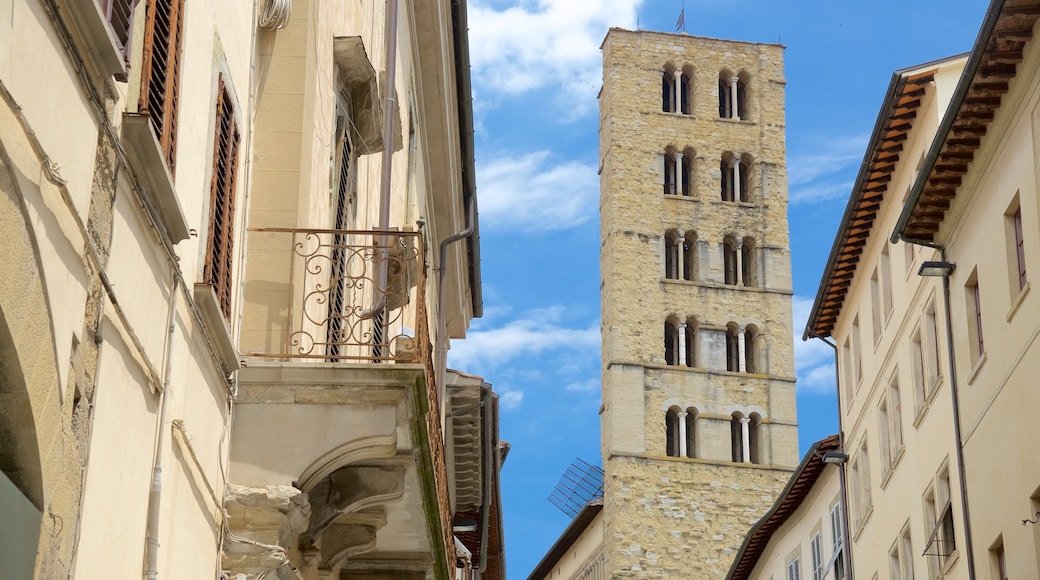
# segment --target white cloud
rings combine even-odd
[[[616,26],[634,28],[637,10],[643,0],[522,0],[506,3],[489,0],[473,0],[469,6],[471,64],[476,85],[491,92],[514,95],[545,87],[561,87],[562,97],[580,114],[592,109],[595,104],[595,95],[601,82],[601,58],[599,47],[609,27]]]
[[[835,385],[834,350],[819,339],[814,339],[806,341],[802,341],[802,332],[805,326],[813,304],[813,298],[794,296],[793,301],[794,341],[795,359],[797,374],[797,389],[800,394],[828,394],[834,392]]]
[[[854,175],[863,157],[867,136],[857,135],[845,137],[836,137],[824,136],[806,139],[816,148],[812,150],[796,149],[789,155],[788,167],[790,190],[790,202],[795,203],[811,203],[831,199],[848,197],[853,184],[848,175]]]
[[[597,215],[598,177],[594,166],[576,161],[557,161],[549,151],[543,150],[531,153],[498,157],[478,166],[477,179],[479,188],[481,219],[497,230],[511,228],[526,231],[549,231],[574,227],[587,221]]]
[[[499,403],[502,408],[508,410],[515,409],[520,406],[524,397],[524,392],[519,390],[507,390],[497,393],[499,396]]]
[[[452,368],[467,369],[475,368],[482,370],[491,369],[518,358],[529,358],[548,353],[568,356],[583,355],[595,361],[600,343],[598,321],[595,325],[582,328],[570,328],[560,325],[560,318],[565,311],[561,306],[528,312],[522,318],[510,321],[501,326],[484,330],[470,330],[465,340],[454,342],[449,352],[449,361]]]

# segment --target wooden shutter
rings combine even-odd
[[[240,136],[235,116],[234,105],[221,77],[219,81],[216,109],[214,154],[211,185],[210,218],[204,274],[205,283],[213,285],[221,308],[226,318],[230,319],[231,311],[233,247],[237,161]]]
[[[183,34],[183,18],[184,0],[151,0],[147,10],[143,53],[141,93],[138,106],[139,112],[148,114],[172,175],[175,169],[177,105],[179,90],[179,72]]]

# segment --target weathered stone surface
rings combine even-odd
[[[601,242],[603,357],[602,448],[605,472],[605,550],[611,578],[708,578],[724,576],[747,529],[769,508],[798,461],[788,227],[782,46],[613,29],[603,43],[604,83],[600,98]],[[667,457],[665,416],[669,408],[696,410],[693,458]],[[760,415],[755,464],[731,462],[733,413]],[[667,320],[693,325],[694,366],[667,365],[662,331]],[[755,366],[748,372],[727,371],[727,325],[757,330],[759,338],[748,347]],[[719,76],[738,75],[746,84],[746,113],[742,119],[719,118]],[[677,69],[690,80],[688,113],[662,112],[662,77]],[[748,202],[722,200],[722,163],[733,155],[746,162]],[[665,156],[679,152],[692,163],[689,167],[689,195],[665,193]],[[750,246],[740,285],[727,284],[723,245],[729,240]],[[668,236],[687,244],[690,261],[682,264],[692,275],[669,279],[665,273],[665,249]]]

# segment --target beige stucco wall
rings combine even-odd
[[[782,47],[666,34],[612,29],[603,43],[604,85],[600,97],[602,332],[603,370],[602,448],[605,464],[604,524],[607,565],[612,577],[714,577],[724,575],[747,528],[769,508],[798,461],[791,317],[791,286],[788,242]],[[730,323],[759,327],[765,339],[755,372],[727,372],[720,343],[709,338]],[[693,316],[705,333],[697,368],[666,365],[661,333],[667,318],[684,321]],[[698,277],[693,281],[664,279],[664,238],[669,231],[697,233]],[[665,457],[665,414],[670,407],[697,408],[696,459]],[[728,236],[755,240],[755,287],[724,285],[721,243]],[[760,415],[760,464],[731,463],[730,423],[733,412]],[[722,202],[719,190],[721,161],[725,152],[750,155],[749,202]],[[719,119],[719,73],[725,70],[748,78],[748,119]],[[671,150],[695,152],[691,196],[663,194],[664,153]],[[661,112],[662,74],[678,68],[692,73],[691,114]]]
[[[583,532],[574,540],[553,568],[543,578],[547,580],[568,580],[572,579],[589,580],[603,580],[609,577],[604,568],[604,557],[603,550],[604,536],[603,513],[601,510],[587,525]]]
[[[917,170],[919,160],[930,145],[965,60],[960,57],[910,71],[908,75],[937,68],[934,84],[927,88],[863,251],[833,332],[839,355],[839,382],[845,449],[849,456],[850,532],[856,577],[887,574],[889,551],[907,524],[910,530],[915,574],[922,578],[928,575],[929,560],[937,561],[936,556],[923,556],[932,523],[924,513],[924,496],[943,468],[949,473],[955,525],[962,531],[962,513],[957,501],[959,495],[946,341],[943,329],[945,317],[940,279],[916,275],[921,261],[938,259],[937,251],[917,246],[911,260],[904,243],[892,244],[889,239]],[[919,392],[914,381],[913,338],[917,332],[927,335],[925,312],[935,309],[940,379]],[[897,382],[902,448],[891,452],[891,465],[885,465],[882,451],[883,439],[879,409],[884,401],[890,415],[894,415],[890,386]],[[880,313],[881,328],[875,333],[870,280],[877,267],[881,281],[886,274],[880,258],[884,250],[888,253],[892,305],[890,314]],[[850,339],[854,319],[858,319],[862,377],[859,381],[850,380],[853,374],[843,355],[843,347]],[[853,464],[862,470],[864,463],[858,454],[865,444],[867,452],[870,509],[856,507],[867,503],[865,491],[858,491]],[[946,565],[947,578],[967,578],[963,542],[958,539],[958,551]],[[882,297],[878,309],[885,308]]]
[[[822,473],[794,513],[774,532],[749,576],[750,580],[766,580],[787,578],[787,565],[795,559],[799,558],[801,578],[813,578],[811,539],[818,533],[821,539],[822,563],[825,568],[834,555],[831,510],[839,503],[840,493],[838,467],[825,466]],[[833,572],[829,572],[827,578],[833,577]]]
[[[1040,327],[1040,303],[1031,288],[1040,269],[1040,216],[1037,153],[1040,148],[1040,45],[1030,41],[1015,75],[939,230],[938,241],[946,246],[948,259],[958,265],[950,278],[953,347],[958,379],[964,459],[976,568],[981,578],[994,573],[994,547],[1003,544],[1009,578],[1036,577],[1040,572],[1040,531],[1036,525],[1021,525],[1022,519],[1033,519],[1040,508],[1040,464],[1030,458],[1030,450],[1040,443],[1033,418],[1040,402],[1034,379],[1040,372],[1040,357],[1036,340]],[[974,362],[969,345],[968,317],[974,310],[963,289],[973,271],[978,274],[985,350],[981,358]],[[1006,231],[1005,215],[1017,195],[1021,210],[1028,285],[1019,291],[1016,258]]]

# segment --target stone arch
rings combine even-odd
[[[62,425],[66,413],[60,410],[60,382],[50,309],[39,251],[17,177],[18,170],[12,163],[4,145],[0,142],[0,239],[4,240],[4,259],[0,263],[0,317],[0,469],[38,513],[54,513],[63,519],[63,527],[76,526],[75,507],[78,502],[78,486],[69,491],[71,497],[58,506],[49,506],[55,483],[61,479],[61,470],[73,468],[79,473],[78,465],[73,466]],[[62,540],[41,532],[42,516],[31,524],[35,530],[24,530],[26,541],[25,566],[32,574],[38,553],[53,553]],[[50,566],[46,558],[36,572],[42,575]],[[49,442],[50,448],[40,449],[40,442]]]

